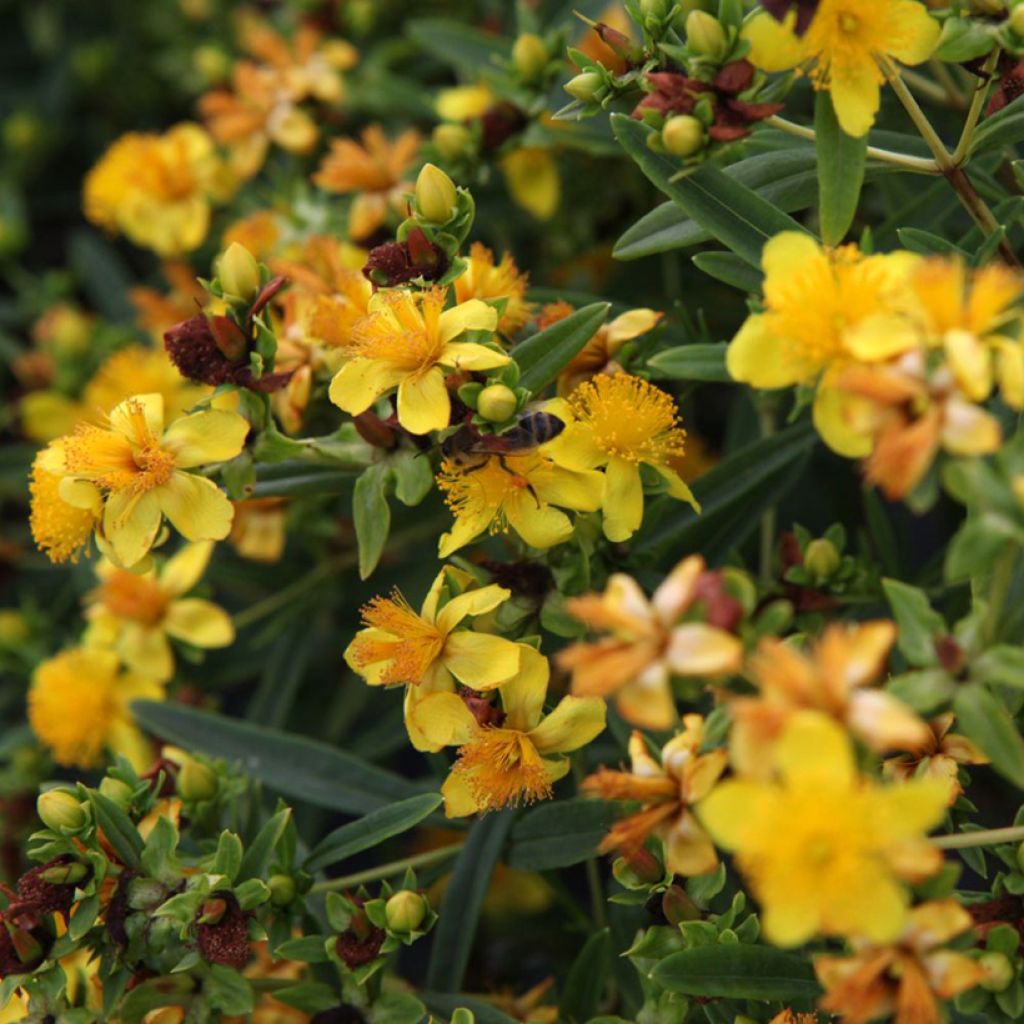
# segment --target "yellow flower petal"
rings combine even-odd
[[[852,745],[844,730],[830,717],[816,711],[804,711],[793,714],[774,749],[777,767],[791,787],[813,786],[819,789],[833,789],[837,795],[850,790],[855,781],[855,766]]]
[[[159,583],[162,590],[173,597],[182,596],[194,587],[202,577],[213,553],[214,545],[212,541],[202,541],[192,544],[186,545],[165,564],[159,575]]]
[[[859,138],[867,133],[873,125],[880,103],[880,91],[877,70],[871,60],[838,68],[833,65],[829,84],[829,88],[836,116],[842,130],[851,137]]]
[[[813,375],[817,368],[796,353],[796,346],[783,344],[769,329],[767,318],[759,313],[748,317],[728,346],[726,357],[727,370],[733,379],[761,389],[771,389],[785,387],[806,381]]]
[[[167,611],[164,621],[164,627],[170,636],[203,649],[226,647],[234,642],[235,632],[231,618],[223,609],[209,601],[195,598],[188,598],[172,602]]]
[[[109,413],[110,429],[134,441],[135,431],[132,419],[135,408],[141,407],[146,425],[152,435],[159,437],[163,429],[164,419],[164,398],[162,394],[154,393],[134,396],[119,403]]]
[[[174,453],[177,467],[183,469],[231,460],[241,452],[250,427],[248,421],[236,413],[217,410],[209,410],[182,417],[171,424],[165,433],[161,442],[162,448]]]
[[[444,665],[460,682],[477,690],[487,690],[508,680],[519,671],[521,657],[520,653],[524,646],[504,638],[482,633],[463,630],[449,634],[442,657]]]
[[[125,623],[117,643],[116,648],[124,663],[132,671],[163,681],[170,679],[174,671],[174,660],[172,651],[166,637],[161,629],[140,627],[137,623]]]
[[[398,385],[406,374],[382,361],[358,358],[343,365],[331,381],[329,395],[331,402],[344,411],[354,415],[364,412],[381,396]]]
[[[103,533],[119,563],[126,568],[136,565],[151,549],[160,527],[161,517],[161,503],[155,490],[138,496],[123,492],[111,494],[106,501],[103,516]]]
[[[421,435],[447,427],[451,417],[451,404],[443,372],[436,366],[421,374],[406,376],[398,386],[398,419],[401,425],[411,433]]]
[[[772,72],[789,70],[804,61],[808,55],[800,37],[796,36],[792,29],[795,19],[795,13],[788,14],[784,22],[780,22],[766,12],[759,12],[742,28],[741,37],[752,45],[746,58],[757,67],[765,71]]]
[[[177,471],[168,483],[151,493],[158,495],[160,508],[178,531],[188,540],[221,540],[229,535],[234,513],[233,506],[224,493],[210,479]]]
[[[907,65],[920,64],[929,58],[937,45],[941,32],[941,27],[937,21],[931,17],[925,7],[915,0],[895,0],[889,13],[888,30],[893,42],[888,51],[898,60]]]
[[[578,749],[588,743],[604,730],[606,718],[606,704],[598,698],[565,696],[558,704],[528,735],[540,752],[546,754],[565,753]]]
[[[470,299],[442,312],[438,319],[438,329],[440,341],[446,344],[468,330],[478,330],[493,331],[497,328],[498,314],[496,309],[479,299]]]
[[[672,630],[665,659],[672,671],[679,675],[695,677],[728,675],[738,672],[742,664],[743,646],[739,638],[722,629],[705,624],[695,622],[682,624]]]
[[[510,356],[477,343],[455,341],[447,343],[438,358],[439,363],[457,370],[483,371],[505,365],[510,362]]]
[[[602,499],[604,535],[613,542],[623,542],[633,535],[642,523],[644,502],[642,483],[638,464],[621,459],[611,458],[606,468],[604,493]]]
[[[856,424],[861,421],[860,410],[869,403],[867,399],[840,390],[824,380],[815,394],[812,409],[812,417],[816,429],[827,445],[834,451],[848,458],[865,458],[872,452],[873,440],[870,434],[858,430]]]
[[[464,618],[485,614],[493,610],[511,596],[511,591],[494,583],[483,587],[478,587],[456,596],[446,603],[436,617],[436,624],[442,633],[450,633]]]
[[[733,851],[744,848],[763,834],[764,825],[771,817],[777,802],[776,792],[771,786],[745,779],[731,778],[715,787],[697,808],[698,818],[717,844],[727,850]]]
[[[550,150],[540,148],[520,147],[503,158],[500,164],[513,200],[539,220],[545,221],[551,218],[560,206],[561,189],[558,169]]]
[[[560,510],[549,505],[539,505],[533,496],[527,493],[507,501],[505,510],[509,524],[522,538],[530,546],[543,549],[565,542],[573,534],[573,524],[566,514]]]
[[[445,813],[448,818],[463,817],[475,813],[481,809],[480,802],[474,794],[468,780],[463,774],[451,772],[440,790],[444,798]]]
[[[507,728],[527,732],[538,724],[547,692],[550,670],[547,658],[528,645],[522,645],[520,672],[500,688],[502,706],[507,716],[505,724]]]
[[[454,745],[459,746],[469,742],[479,727],[463,700],[454,693],[438,692],[417,700],[413,697],[409,711],[411,719],[422,737],[435,747]],[[409,687],[410,692],[415,688]]]

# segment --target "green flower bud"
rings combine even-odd
[[[26,641],[30,632],[28,624],[23,614],[13,609],[0,610],[0,645],[14,645]]]
[[[193,54],[193,66],[207,83],[218,83],[227,78],[231,70],[231,59],[227,52],[218,46],[210,45],[203,45],[196,48]]]
[[[1012,31],[1017,35],[1024,38],[1024,4],[1018,4],[1010,14],[1009,25]]]
[[[130,804],[133,796],[132,788],[126,782],[110,777],[105,777],[98,786],[99,792],[123,809],[127,808]]]
[[[443,224],[451,220],[454,215],[457,199],[456,186],[450,177],[434,164],[428,163],[420,170],[415,187],[415,201],[416,209],[423,218],[434,223]]]
[[[598,72],[588,71],[577,75],[568,81],[562,88],[574,98],[585,103],[596,101],[600,96],[604,86],[604,80]]]
[[[527,81],[532,81],[540,76],[546,68],[550,59],[548,47],[538,35],[531,33],[525,33],[517,38],[512,49],[512,58],[517,71],[522,78]]]
[[[664,125],[661,136],[664,147],[670,154],[680,157],[688,157],[700,151],[705,143],[705,133],[703,124],[696,118],[690,115],[676,115],[669,119]]]
[[[208,766],[194,759],[190,758],[182,764],[177,777],[176,786],[178,794],[182,799],[192,801],[209,800],[216,796],[219,788],[219,781],[215,772]]]
[[[52,885],[74,885],[86,878],[90,873],[90,869],[86,864],[79,862],[56,865],[41,872],[38,877],[43,881]]]
[[[291,903],[295,897],[297,890],[293,878],[284,874],[274,874],[268,881],[268,885],[271,895],[271,901],[275,906],[282,907]]]
[[[492,422],[500,423],[510,418],[516,411],[518,407],[518,401],[514,392],[504,384],[493,384],[483,389],[480,393],[477,400],[477,410],[481,416]]]
[[[258,263],[252,253],[238,242],[233,242],[220,257],[218,263],[218,278],[226,295],[248,301],[255,297],[260,287],[260,272]]]
[[[839,552],[829,540],[822,538],[810,541],[804,554],[804,566],[819,581],[826,580],[834,574],[841,564],[841,557]]]
[[[1005,954],[995,951],[988,951],[979,958],[979,963],[985,972],[986,977],[979,983],[982,988],[994,992],[1001,992],[1008,988],[1013,981],[1015,973],[1012,963]]]
[[[468,128],[461,124],[445,123],[437,126],[432,133],[432,141],[439,155],[446,161],[455,161],[467,155],[471,145],[472,137]]]
[[[36,806],[39,817],[47,827],[55,831],[77,831],[85,825],[88,819],[85,809],[76,796],[69,791],[60,789],[52,789],[43,793],[38,797]]]
[[[724,28],[716,18],[704,11],[694,10],[688,16],[686,22],[686,37],[689,48],[693,53],[716,60],[725,56],[728,44]]]
[[[388,900],[385,907],[385,916],[388,929],[395,932],[405,933],[415,931],[422,923],[427,914],[428,905],[425,897],[418,893],[408,890],[402,890],[392,895]]]
[[[664,19],[672,8],[675,0],[640,0],[640,10],[642,15],[647,18]]]

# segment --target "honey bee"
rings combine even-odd
[[[510,429],[501,434],[491,435],[482,434],[471,424],[465,424],[443,442],[441,448],[444,457],[463,464],[478,456],[497,456],[501,465],[506,471],[510,471],[504,460],[505,456],[526,454],[560,435],[565,430],[565,422],[553,414],[540,411],[534,411],[523,414]]]

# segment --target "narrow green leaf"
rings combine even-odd
[[[985,683],[1005,685],[1024,690],[1024,648],[1008,644],[998,644],[988,649],[973,662],[971,670],[974,677]]]
[[[614,807],[602,801],[580,799],[543,804],[528,811],[517,821],[511,833],[510,844],[506,860],[509,866],[530,871],[550,870],[570,866],[595,856],[597,848],[616,816]]]
[[[238,882],[262,876],[266,871],[276,846],[284,834],[291,819],[292,812],[291,808],[282,808],[265,823],[246,850],[239,869]]]
[[[405,33],[423,49],[437,59],[474,79],[484,70],[493,68],[497,59],[509,57],[512,45],[502,37],[480,31],[458,20],[439,17],[435,18],[418,18],[406,22]]]
[[[1003,109],[983,120],[975,132],[970,149],[972,156],[988,151],[999,149],[1024,141],[1024,97],[1017,97]]]
[[[516,1024],[515,1019],[510,1017],[489,1003],[476,997],[463,994],[452,994],[430,991],[419,991],[418,996],[432,1013],[440,1014],[450,1019],[458,1009],[467,1009],[473,1013],[475,1024]]]
[[[883,579],[882,586],[899,628],[898,646],[909,662],[916,666],[929,666],[937,663],[934,639],[948,630],[941,615],[932,608],[926,594],[918,588],[894,579]]]
[[[815,105],[815,129],[820,198],[819,211],[822,240],[826,245],[837,245],[845,238],[856,213],[865,173],[868,140],[866,134],[860,138],[849,137],[839,125],[833,106],[830,91],[822,90],[817,93]]]
[[[322,742],[188,707],[161,702],[139,701],[131,706],[139,724],[159,737],[191,751],[198,751],[240,763],[245,771],[264,782],[272,790],[308,803],[352,814],[363,814],[423,792],[424,784],[411,782]]]
[[[916,228],[897,228],[897,236],[902,245],[910,251],[924,255],[939,255],[954,254],[966,258],[969,254],[953,242],[925,230]]]
[[[418,796],[381,808],[355,821],[336,829],[318,843],[310,853],[303,866],[305,871],[314,872],[375,846],[394,836],[409,830],[429,816],[442,803],[442,797],[438,794],[431,793]]]
[[[569,970],[561,996],[559,1019],[567,1024],[584,1024],[591,1019],[597,1010],[611,969],[612,943],[609,929],[605,928],[590,936]]]
[[[749,944],[717,944],[690,948],[670,955],[655,966],[651,976],[659,984],[672,991],[692,996],[766,1000],[787,1002],[814,998],[821,992],[812,965],[808,957],[771,947]]]
[[[458,856],[442,903],[438,925],[435,930],[427,976],[427,987],[441,993],[452,993],[460,988],[474,943],[480,913],[486,891],[515,814],[506,810],[479,819],[471,828],[467,842]]]
[[[604,322],[611,305],[606,302],[598,302],[586,306],[544,330],[524,340],[513,349],[512,354],[521,372],[519,386],[536,393],[556,378],[558,374],[583,348]]]
[[[380,462],[366,469],[357,479],[354,487],[352,508],[359,555],[359,577],[365,580],[371,575],[379,562],[390,531],[391,513],[387,497],[389,474],[387,464]]]
[[[647,365],[655,377],[676,380],[719,382],[728,382],[732,380],[726,368],[725,360],[728,342],[705,344],[693,344],[674,347],[660,352],[649,360]]]
[[[975,742],[990,759],[995,770],[1019,788],[1024,790],[1024,741],[1006,707],[981,683],[971,683],[960,688],[954,700],[958,730]]]
[[[764,274],[752,267],[739,257],[729,252],[698,252],[692,258],[692,263],[705,273],[741,291],[753,294],[760,294],[763,287]]]
[[[653,152],[646,145],[648,131],[641,123],[625,115],[617,114],[611,118],[614,133],[623,147],[649,179],[719,241],[753,266],[759,267],[762,249],[767,240],[782,231],[805,231],[801,225],[757,194],[712,164],[704,164],[696,171],[678,181],[671,180],[679,173],[678,165],[669,158]]]
[[[279,497],[298,497],[310,495],[339,494],[351,490],[358,474],[352,470],[339,470],[332,466],[294,460],[287,462],[256,466],[256,480],[250,496],[254,498]]]
[[[96,823],[101,829],[120,860],[128,867],[137,870],[141,867],[141,855],[144,847],[144,843],[135,826],[122,808],[106,796],[94,790],[89,792],[89,800],[92,805]]]

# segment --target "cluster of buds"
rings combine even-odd
[[[786,596],[797,612],[823,610],[836,606],[834,595],[847,591],[861,572],[856,558],[843,554],[847,535],[841,524],[832,524],[822,537],[815,538],[803,527],[796,523],[792,531],[783,535],[780,544],[783,579],[786,586]]]
[[[499,432],[512,424],[531,397],[530,391],[518,386],[520,371],[515,362],[511,362],[482,381],[471,381],[460,386],[457,393],[459,398],[472,412],[471,422],[475,426]]]

